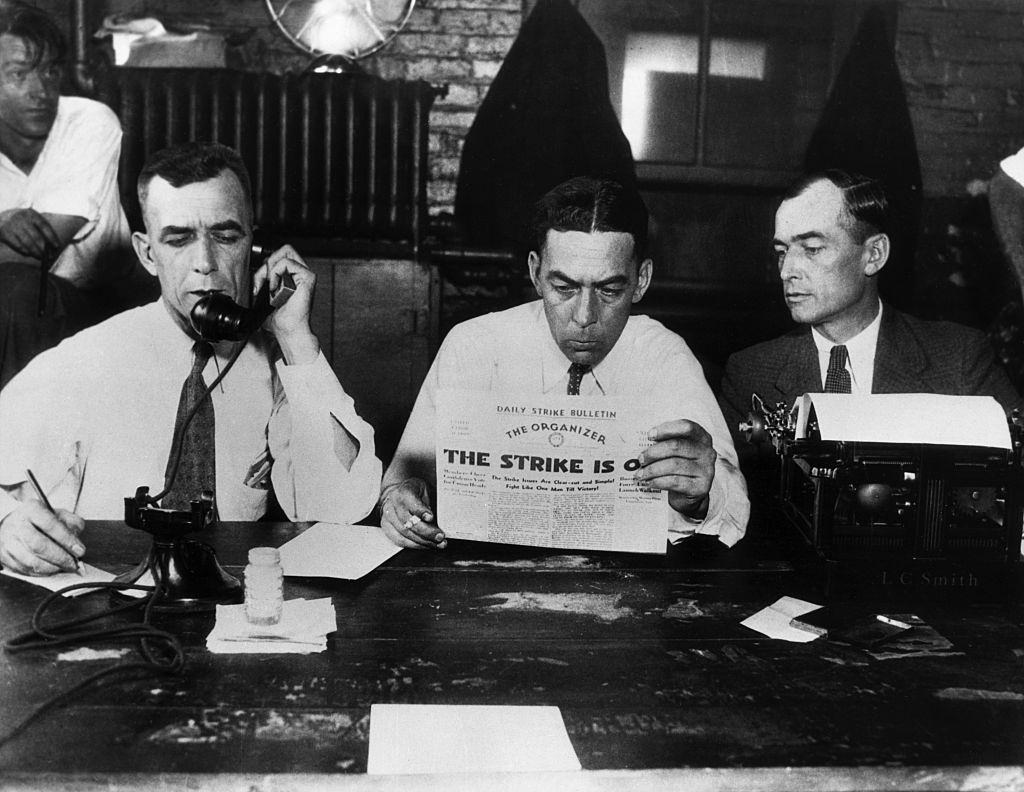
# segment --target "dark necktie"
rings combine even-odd
[[[569,378],[567,388],[567,395],[579,395],[580,385],[583,377],[591,370],[591,366],[573,362],[569,370]]]
[[[827,393],[851,393],[851,377],[846,368],[848,353],[846,347],[842,345],[836,345],[831,349],[824,390]]]
[[[213,352],[212,345],[203,341],[197,341],[193,347],[194,357],[193,367],[182,386],[174,430],[174,437],[165,474],[165,487],[171,487],[160,503],[163,508],[189,509],[191,499],[198,499],[203,490],[216,491],[215,425],[212,398],[203,399],[197,408],[206,388],[202,373]],[[195,407],[196,411],[182,435],[182,426],[188,415]],[[180,445],[180,457],[176,474],[173,473],[173,464]],[[174,474],[174,482],[169,480]]]

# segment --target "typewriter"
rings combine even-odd
[[[936,597],[1005,599],[1015,589],[1020,553],[1024,483],[1021,458],[1024,429],[1016,413],[1008,421],[1000,405],[988,397],[962,397],[927,394],[874,395],[806,394],[791,409],[783,404],[767,406],[755,393],[748,421],[739,427],[751,442],[770,442],[781,460],[779,499],[784,514],[804,538],[824,571],[825,595],[889,596],[909,594]]]

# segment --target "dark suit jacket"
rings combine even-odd
[[[885,305],[883,313],[874,363],[873,393],[927,393],[993,396],[1008,411],[1015,407],[1024,407],[1024,402],[996,361],[989,341],[980,331],[952,323],[920,320]],[[757,453],[737,430],[739,422],[745,420],[751,406],[751,395],[756,391],[770,407],[781,401],[790,406],[802,393],[823,391],[816,349],[809,326],[803,326],[779,338],[753,346],[732,355],[727,362],[720,392],[720,405],[732,432],[741,463],[749,476]]]

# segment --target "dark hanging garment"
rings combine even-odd
[[[879,277],[882,298],[899,307],[908,307],[912,302],[914,257],[921,218],[922,196],[921,174],[915,136],[904,89],[882,9],[874,5],[866,12],[836,80],[821,118],[809,144],[805,161],[807,171],[838,167],[878,178],[884,183],[891,203],[894,222],[890,258]]]
[[[523,251],[522,229],[528,221],[532,204],[549,189],[575,175],[606,175],[635,185],[635,171],[631,150],[609,99],[606,59],[603,45],[577,10],[566,0],[540,0],[524,23],[480,107],[466,138],[461,158],[454,215],[463,240],[471,245]]]

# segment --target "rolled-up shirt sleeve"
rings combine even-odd
[[[435,445],[436,399],[440,388],[487,391],[492,387],[491,374],[497,363],[484,344],[464,326],[456,326],[449,333],[442,344],[424,380],[392,461],[384,477],[382,494],[408,478],[420,478],[432,487],[436,487]]]
[[[705,534],[717,536],[722,543],[731,547],[744,536],[749,517],[750,509],[745,480],[733,461],[728,460],[719,453],[715,469],[715,475],[709,494],[709,506],[707,516],[702,520],[693,520],[671,509],[669,539],[674,545],[695,534]]]
[[[711,436],[716,455],[715,473],[710,490],[708,512],[703,520],[693,520],[668,507],[670,512],[669,539],[674,544],[696,533],[717,536],[724,545],[731,546],[744,536],[750,513],[750,506],[745,479],[740,471],[733,441],[720,408],[704,377],[700,364],[681,340],[660,361],[658,370],[664,373],[657,387],[659,393],[651,397],[661,404],[677,403],[677,416],[700,424]]]
[[[375,453],[373,428],[356,414],[355,407],[321,352],[316,362],[300,365],[287,365],[282,361],[276,362],[275,404],[268,428],[269,449],[273,458],[272,479],[279,503],[289,517],[297,521],[320,521],[338,523],[354,523],[367,516],[376,503],[381,481],[381,464]]]
[[[32,470],[54,508],[75,510],[88,455],[89,437],[84,417],[87,413],[89,377],[67,367],[62,368],[64,376],[60,387],[54,387],[47,368],[40,365],[38,357],[0,392],[0,521],[25,501],[36,498],[28,483],[27,471]]]

